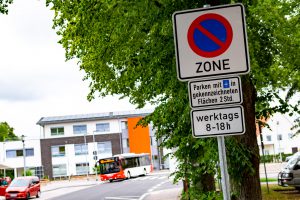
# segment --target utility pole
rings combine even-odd
[[[278,133],[278,130],[279,122],[278,120],[276,124],[277,134],[278,148],[278,150],[280,158],[280,162],[282,162],[282,156],[280,142],[282,136]]]
[[[87,168],[86,172],[87,180],[89,180],[89,176],[88,175],[89,171],[88,162],[87,155],[88,157],[87,153],[88,155],[88,148],[86,140],[86,137],[87,133],[85,133],[84,136],[84,142],[86,149],[87,147],[87,152],[85,153],[86,167]]]
[[[26,136],[22,135],[21,137],[23,145],[23,157],[24,171],[24,176],[26,176],[26,157],[25,159],[26,155],[25,146],[25,142],[24,137]]]
[[[95,169],[96,177],[96,181],[98,181],[98,174],[97,169],[98,171],[97,165],[98,155],[97,157],[98,153],[95,142],[95,132],[97,132],[97,130],[95,131],[93,131],[93,140],[94,146],[93,157],[95,161],[96,171]]]

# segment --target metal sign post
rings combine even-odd
[[[230,188],[229,177],[227,169],[227,161],[226,156],[225,141],[224,136],[219,136],[217,137],[218,143],[218,148],[220,165],[222,189],[223,195],[223,199],[226,200],[230,200]]]

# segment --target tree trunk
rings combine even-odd
[[[236,191],[239,195],[238,199],[243,200],[258,200],[262,199],[259,175],[259,150],[257,142],[256,128],[255,119],[255,101],[256,93],[255,88],[249,78],[245,78],[242,83],[243,95],[243,104],[245,116],[246,130],[245,134],[237,137],[236,138],[240,144],[250,148],[249,150],[251,151],[250,160],[252,164],[255,171],[254,174],[250,174],[250,172],[245,170],[241,175],[241,180],[240,185],[235,187],[238,190]]]

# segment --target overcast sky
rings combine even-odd
[[[10,6],[8,15],[0,15],[0,73],[0,122],[6,121],[14,128],[17,135],[25,135],[31,138],[39,138],[40,134],[40,128],[36,123],[41,117],[105,112],[134,110],[135,106],[130,104],[127,100],[120,100],[116,97],[109,97],[88,102],[86,98],[89,90],[88,86],[88,82],[81,81],[85,73],[79,71],[79,66],[77,66],[75,61],[71,61],[65,62],[65,52],[61,45],[57,43],[58,37],[52,27],[53,12],[45,6],[45,0],[14,0],[14,4]]]

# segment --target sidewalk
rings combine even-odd
[[[285,167],[287,163],[285,162],[281,162],[283,163],[266,163],[266,169],[268,178],[277,178],[279,172]],[[265,178],[264,164],[262,162],[260,165],[260,176],[261,178]]]
[[[95,181],[95,179],[91,180],[92,179],[88,180],[65,180],[51,181],[47,183],[43,183],[41,187],[41,192],[46,192],[55,190],[65,188],[76,187],[89,186],[93,186],[98,184],[102,184],[102,182],[100,181]]]
[[[150,193],[147,193],[140,198],[139,200],[180,200],[181,192],[182,192],[182,188],[171,188],[173,189],[168,189],[164,190],[154,191]]]

